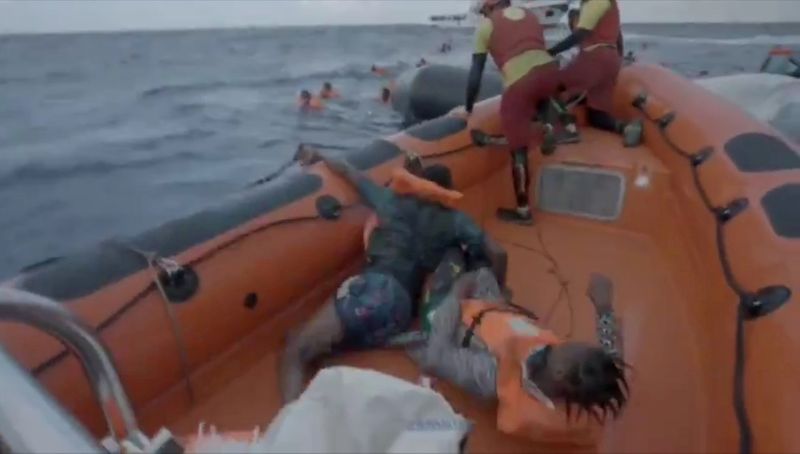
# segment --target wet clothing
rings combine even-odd
[[[474,54],[481,54],[489,53],[502,73],[505,86],[508,87],[524,77],[535,68],[552,62],[553,58],[547,53],[543,30],[536,16],[522,8],[514,7],[510,7],[500,10],[495,10],[489,17],[482,20],[477,30]]]
[[[373,209],[379,220],[378,224],[372,232],[366,249],[367,263],[365,271],[383,272],[394,276],[409,293],[413,300],[418,299],[424,277],[435,269],[447,249],[458,244],[464,248],[471,266],[481,266],[489,262],[485,248],[483,232],[466,214],[446,208],[438,203],[427,202],[413,196],[398,195],[388,188],[378,185],[366,178],[360,178],[357,187],[360,194],[367,204]]]
[[[567,99],[586,91],[586,100],[589,107],[607,112],[613,111],[613,97],[618,75],[622,65],[622,58],[614,47],[601,47],[590,51],[581,51],[578,55],[561,73],[561,82],[566,88]]]
[[[482,230],[466,214],[411,196],[398,195],[388,188],[380,186],[363,176],[356,179],[354,183],[363,200],[376,214],[379,222],[370,235],[366,250],[367,262],[360,278],[347,285],[343,285],[335,300],[337,311],[345,329],[345,340],[349,345],[367,347],[380,345],[387,339],[406,330],[417,308],[414,302],[419,299],[425,276],[434,270],[448,249],[454,247],[463,248],[471,266],[489,266],[489,259]]]
[[[394,277],[388,274],[372,272],[365,272],[348,279],[340,286],[334,298],[336,312],[342,324],[344,332],[343,346],[350,348],[371,348],[383,346],[389,338],[404,331],[412,321],[412,303],[408,293]]]
[[[539,105],[542,101],[546,100],[557,91],[560,78],[558,66],[554,61],[527,73],[521,80],[506,88],[501,98],[500,114],[503,131],[508,140],[510,150],[516,150],[528,146],[531,139],[531,120],[535,115]]]
[[[499,431],[540,441],[590,446],[596,441],[599,427],[587,418],[579,421],[568,421],[561,408],[524,374],[525,364],[545,363],[546,347],[560,342],[554,334],[535,325],[529,315],[504,302],[498,284],[489,270],[482,269],[472,274],[461,278],[431,316],[432,329],[426,345],[409,350],[410,355],[422,369],[451,382],[474,396],[498,402],[497,424]]]

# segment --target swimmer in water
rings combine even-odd
[[[373,64],[371,67],[371,72],[375,75],[379,77],[383,77],[387,76],[387,71],[383,68],[377,66]]]
[[[313,97],[308,90],[302,90],[299,97],[298,102],[298,107],[302,110],[321,110],[323,107],[322,101],[317,97]]]
[[[336,99],[340,98],[339,92],[333,89],[331,82],[324,82],[322,89],[320,92],[319,97],[322,99]]]
[[[387,87],[383,87],[381,91],[380,101],[384,104],[388,104],[391,100],[391,90]]]
[[[428,63],[425,58],[420,58],[420,59],[416,65],[417,68],[420,68],[427,65]]]

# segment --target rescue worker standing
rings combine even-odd
[[[580,54],[561,72],[561,82],[566,89],[568,98],[586,92],[587,112],[587,119],[590,125],[601,130],[622,134],[626,146],[637,146],[642,140],[642,124],[640,120],[627,123],[621,122],[612,116],[613,96],[619,72],[623,62],[620,16],[617,0],[582,0],[577,26],[569,36],[548,50],[551,55],[555,56],[575,46],[580,46]]]
[[[479,25],[468,83],[465,106],[467,114],[471,113],[478,94],[488,52],[502,73],[505,86],[500,111],[502,126],[512,154],[512,175],[516,199],[516,209],[499,208],[497,214],[501,220],[528,225],[533,224],[529,200],[531,177],[528,159],[528,147],[530,139],[530,124],[536,113],[538,104],[556,93],[559,83],[558,65],[546,50],[543,28],[534,14],[522,8],[511,6],[510,0],[482,0],[480,12],[484,17]],[[553,131],[546,129],[544,134],[551,135]]]

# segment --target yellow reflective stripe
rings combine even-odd
[[[529,73],[532,69],[554,61],[553,57],[544,50],[529,50],[507,61],[502,70],[505,87],[508,87]]]
[[[493,25],[491,21],[487,18],[483,18],[477,29],[475,43],[475,48],[474,53],[479,54],[484,54],[488,52],[490,40],[493,29]]]
[[[582,28],[588,30],[594,30],[602,18],[612,7],[611,0],[589,0],[580,8],[580,15],[577,28]]]

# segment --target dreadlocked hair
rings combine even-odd
[[[576,419],[580,418],[584,412],[593,417],[601,424],[605,423],[609,414],[616,420],[628,400],[629,389],[625,375],[625,370],[630,367],[619,357],[610,355],[598,347],[582,362],[575,364],[567,373],[567,390],[564,395],[564,403],[568,420],[572,418],[573,406],[577,408]]]

